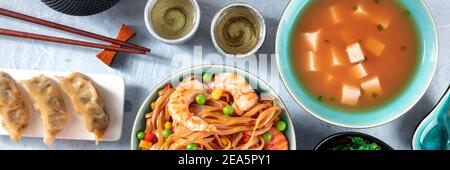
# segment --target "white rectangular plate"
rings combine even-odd
[[[93,82],[103,100],[104,100],[105,106],[110,117],[110,123],[101,141],[116,141],[120,139],[122,130],[125,86],[122,77],[113,75],[90,74],[86,74]],[[21,87],[22,95],[23,96],[29,111],[30,117],[30,124],[22,136],[29,137],[43,137],[44,133],[42,125],[42,121],[40,118],[40,113],[34,109],[28,94],[23,87],[22,81],[42,74],[52,79],[59,84],[57,77],[62,77],[67,76],[71,73],[63,72],[53,72],[29,70],[22,70],[0,69],[0,71],[4,71],[11,75]],[[95,136],[86,130],[84,123],[74,110],[69,98],[60,88],[59,90],[64,97],[70,118],[69,122],[63,131],[58,135],[57,139],[91,140],[95,140]],[[0,128],[0,135],[9,135],[1,126]]]

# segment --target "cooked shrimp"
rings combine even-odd
[[[222,89],[232,95],[234,99],[234,103],[242,113],[252,108],[256,105],[258,101],[258,97],[250,85],[245,79],[245,78],[238,74],[234,73],[222,73],[215,75],[214,80],[213,82],[209,84],[211,89]]]
[[[271,134],[271,140],[265,143],[265,144],[264,148],[267,150],[288,150],[288,143],[287,139],[283,133],[273,128],[266,132]]]
[[[187,81],[184,81],[179,84],[176,90],[172,93],[167,104],[168,110],[173,120],[183,125],[187,128],[193,131],[203,131],[212,132],[216,131],[216,127],[209,124],[199,116],[195,116],[192,112],[189,111],[189,105],[194,102],[195,98],[198,94],[205,93],[207,88],[204,84],[197,80],[191,80]]]

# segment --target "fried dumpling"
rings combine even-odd
[[[40,116],[43,122],[45,132],[44,139],[44,144],[51,145],[57,136],[65,127],[68,124],[69,118],[64,100],[60,92],[58,91],[57,86],[54,81],[42,75],[41,75],[28,80],[24,81],[25,88],[29,93],[34,104],[35,109],[39,111],[41,115]]]
[[[29,122],[29,114],[24,101],[23,100],[20,90],[17,84],[13,78],[8,74],[4,72],[0,72],[0,113],[1,123],[3,127],[10,135],[10,139],[16,142],[19,142],[22,135],[25,130],[28,126]]]
[[[109,116],[106,110],[102,99],[97,90],[94,86],[91,80],[85,75],[76,72],[64,78],[60,78],[60,84],[65,94],[69,96],[71,100],[73,106],[75,110],[81,117],[85,124],[86,129],[90,132],[94,133],[96,137],[96,145],[103,136],[109,124]]]

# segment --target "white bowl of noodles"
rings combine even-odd
[[[144,102],[138,112],[134,123],[131,138],[131,150],[182,150],[186,149],[207,150],[243,150],[247,149],[256,150],[260,149],[267,150],[296,150],[296,143],[295,132],[292,120],[286,107],[280,98],[268,84],[256,76],[238,68],[221,65],[202,65],[183,70],[174,74],[157,85]],[[245,111],[240,110],[242,104],[233,102],[240,92],[232,93],[227,86],[224,90],[219,90],[219,78],[230,73],[245,78],[248,87],[252,88],[254,93],[258,96],[255,103]],[[181,101],[179,95],[181,91],[177,90],[177,86],[184,81],[201,82],[206,90],[202,94],[206,102],[200,102],[194,99],[192,103],[186,106],[191,114],[189,119],[180,119],[180,114],[171,111],[177,102]],[[203,124],[214,127],[197,131],[193,128],[203,126],[190,126],[189,122],[199,122],[190,120],[190,117],[200,118]],[[212,75],[212,83],[207,82],[203,77],[204,74]],[[215,91],[223,91],[220,98]],[[150,105],[155,102],[153,110]],[[222,109],[226,107],[231,108],[231,110]]]

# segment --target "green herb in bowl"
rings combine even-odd
[[[315,150],[334,150],[338,151],[357,150],[367,151],[374,150],[393,150],[391,147],[382,141],[372,136],[363,133],[355,132],[343,132],[341,133],[335,134],[328,137],[323,140],[316,146]]]
[[[379,145],[373,142],[370,142],[360,137],[354,137],[348,136],[350,143],[342,145],[339,145],[331,149],[334,150],[380,150],[381,148]]]

